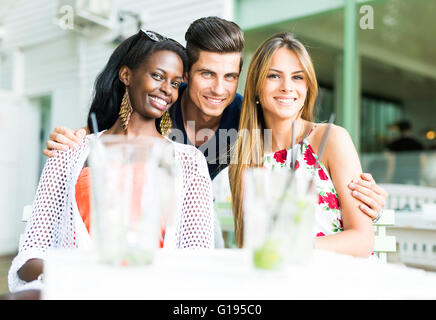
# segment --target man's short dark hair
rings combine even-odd
[[[199,58],[200,50],[218,53],[228,53],[241,52],[241,57],[240,68],[242,68],[242,54],[244,47],[244,40],[243,33],[239,26],[236,23],[214,16],[197,19],[193,22],[188,29],[185,35],[187,55],[188,55],[188,71]]]

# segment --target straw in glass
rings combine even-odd
[[[96,117],[94,112],[93,112],[90,114],[93,128],[93,131],[95,134],[99,132],[97,122]]]
[[[291,154],[291,167],[294,171],[295,169],[295,152],[294,148],[295,144],[295,119],[292,123],[292,137]]]

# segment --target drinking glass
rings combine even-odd
[[[308,261],[313,250],[314,240],[314,227],[316,203],[316,197],[311,177],[296,173],[288,169],[276,170],[272,171],[264,168],[252,168],[245,170],[243,183],[244,191],[243,209],[244,233],[244,247],[253,251],[254,265],[259,268],[272,269],[289,264],[300,264]]]
[[[155,251],[159,246],[160,237],[163,232],[172,228],[172,224],[175,207],[170,204],[176,203],[170,199],[176,199],[174,153],[173,145],[169,142],[154,138],[130,138],[126,136],[108,135],[95,138],[92,144],[89,160],[91,172],[91,236],[95,241],[95,245],[99,256],[102,262],[117,265],[142,265],[151,263]]]

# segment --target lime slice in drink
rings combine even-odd
[[[300,224],[302,221],[304,213],[304,211],[308,209],[312,203],[309,201],[311,200],[303,199],[298,199],[296,202],[296,209],[294,215],[294,223],[296,224]]]
[[[278,246],[278,242],[271,240],[266,240],[262,247],[255,249],[254,254],[254,264],[256,268],[265,269],[273,269],[277,268],[280,264],[282,259],[281,258]]]
[[[147,250],[136,250],[130,249],[124,254],[124,258],[122,261],[122,265],[129,266],[138,266],[151,264],[153,258],[152,253]]]

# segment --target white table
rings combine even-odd
[[[430,210],[402,211],[397,211],[395,215],[395,225],[388,227],[388,234],[395,236],[398,244],[398,251],[401,262],[411,265],[419,266],[430,269],[436,270],[436,207],[432,208],[428,206],[426,208]]]
[[[147,267],[117,267],[99,264],[93,254],[77,251],[52,251],[46,261],[45,268],[45,288],[42,295],[43,299],[132,299],[171,300],[224,299],[228,300],[311,299],[436,299],[436,274],[417,269],[396,265],[384,264],[376,259],[363,259],[321,251],[315,251],[310,262],[306,265],[294,266],[278,271],[257,270],[252,266],[250,253],[245,250],[231,249],[218,250],[159,250],[153,264]]]

